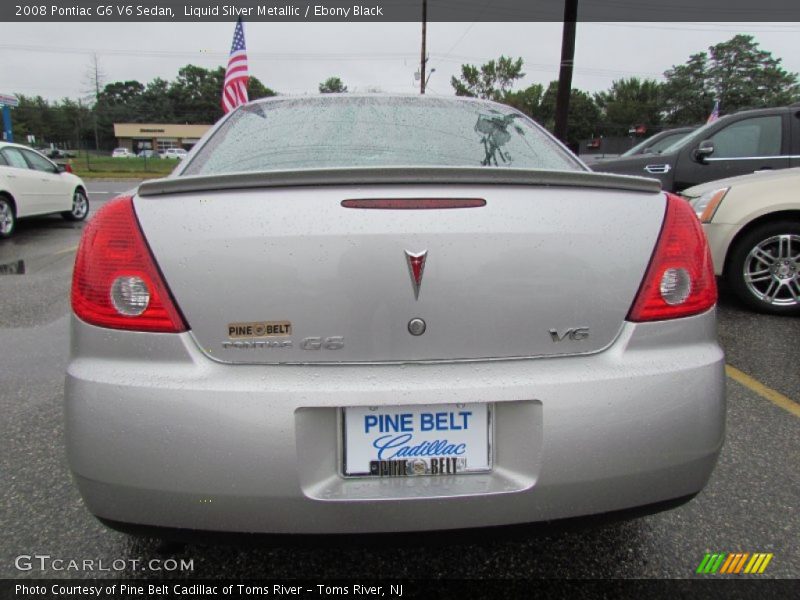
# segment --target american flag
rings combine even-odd
[[[707,123],[712,123],[719,119],[719,100],[716,100],[713,107],[712,111],[707,120]]]
[[[247,85],[249,78],[245,42],[241,18],[237,21],[222,91],[222,106],[224,113],[228,113],[239,105],[248,102]]]

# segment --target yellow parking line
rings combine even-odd
[[[725,366],[727,376],[762,397],[779,407],[800,418],[800,405],[796,402],[784,395],[766,386],[749,375],[730,365]]]
[[[51,255],[55,256],[72,252],[77,250],[78,246],[79,245],[74,245],[76,246],[69,247],[55,252]]]

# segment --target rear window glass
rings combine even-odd
[[[225,173],[329,168],[425,166],[541,169],[556,170],[583,170],[579,163],[535,124],[513,109],[494,104],[454,99],[431,98],[337,97],[281,99],[252,104],[239,109],[221,126],[194,156],[182,175],[221,174]]]

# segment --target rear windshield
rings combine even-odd
[[[328,168],[422,166],[508,168],[563,170],[584,170],[582,166],[534,123],[512,109],[493,104],[455,99],[409,97],[405,98],[325,96],[317,98],[291,98],[251,104],[235,111],[197,152],[181,175],[208,175],[224,173]]]

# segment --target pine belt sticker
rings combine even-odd
[[[261,321],[257,322],[228,323],[228,338],[252,338],[275,337],[285,337],[291,335],[291,322],[287,321]]]

